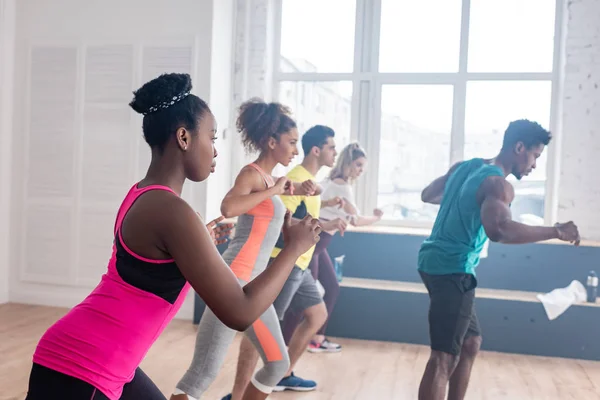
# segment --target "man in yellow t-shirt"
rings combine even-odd
[[[300,194],[295,196],[280,196],[286,208],[291,211],[293,219],[302,220],[308,213],[315,218],[319,218],[321,206],[321,200],[320,195],[306,196]],[[316,181],[315,176],[304,167],[302,163],[294,168],[285,176],[293,182],[304,182],[308,180]],[[312,257],[315,247],[315,245],[298,258],[296,266],[303,271],[307,269]],[[283,236],[280,237],[270,257],[275,258],[280,252],[283,246]],[[305,157],[304,161],[308,160]],[[307,136],[305,134],[303,138]]]
[[[274,306],[280,320],[283,320],[285,313],[289,310],[304,317],[303,321],[297,328],[288,344],[288,351],[290,359],[290,367],[287,376],[282,379],[277,386],[275,390],[295,390],[304,391],[316,389],[317,384],[313,381],[303,379],[294,375],[292,371],[297,361],[305,351],[310,340],[325,322],[327,318],[327,310],[312,274],[307,269],[310,263],[315,248],[314,246],[299,257],[287,281],[275,301]],[[286,176],[293,182],[316,181],[315,176],[322,167],[333,167],[337,153],[335,149],[334,132],[330,127],[318,125],[309,129],[302,137],[302,147],[305,156],[301,164],[293,168]],[[301,220],[308,214],[316,218],[320,216],[321,202],[320,195],[309,196],[298,195],[280,197],[294,219]],[[321,223],[323,231],[335,230],[342,221],[336,220]],[[276,257],[284,246],[282,234],[271,255],[272,258]]]

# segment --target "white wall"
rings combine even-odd
[[[231,0],[129,0],[125,2],[114,0],[59,0],[51,2],[40,0],[19,0],[17,7],[17,16],[15,72],[14,116],[12,179],[12,212],[10,250],[10,301],[71,307],[89,293],[106,269],[112,242],[112,227],[118,205],[131,185],[143,176],[149,160],[149,150],[142,138],[140,117],[127,108],[132,92],[144,82],[164,72],[190,72],[194,82],[194,93],[208,101],[219,121],[220,129],[227,129],[229,122],[229,85],[231,73],[223,67],[231,58],[233,21]],[[200,213],[208,214],[206,183],[185,186],[183,195]],[[179,315],[191,319],[193,303],[191,294]],[[230,160],[231,152],[227,142],[219,146],[220,160]],[[222,179],[226,169],[210,179],[220,181],[214,186],[222,191],[228,180]],[[50,149],[54,145],[59,145],[59,151]]]
[[[208,180],[206,202],[206,219],[210,220],[220,215],[220,202],[232,185],[232,146],[236,138],[234,124],[235,113],[232,109],[232,90],[234,34],[235,28],[236,0],[216,0],[213,9],[212,49],[210,61],[212,72],[210,86],[210,106],[217,120],[219,133],[216,145],[218,153],[216,173]]]
[[[9,266],[10,262],[9,251],[10,225],[11,146],[12,139],[13,87],[14,55],[16,8],[15,0],[0,0],[0,304],[7,302],[9,297]]]
[[[584,236],[600,241],[600,181],[598,174],[600,167],[600,1],[596,0],[567,1],[567,21],[562,119],[563,123],[562,130],[558,220],[575,220]]]

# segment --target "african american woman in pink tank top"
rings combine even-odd
[[[136,112],[143,114],[143,133],[152,153],[152,159],[145,178],[131,187],[117,213],[114,229],[114,243],[108,268],[97,287],[79,304],[47,330],[40,340],[34,354],[26,400],[53,399],[73,400],[166,399],[150,379],[139,369],[139,365],[152,345],[180,308],[191,285],[212,311],[224,324],[233,329],[243,331],[268,309],[282,288],[298,257],[317,242],[320,229],[316,221],[309,217],[291,227],[288,213],[283,228],[290,244],[271,266],[243,288],[219,254],[209,231],[195,212],[180,196],[185,179],[197,182],[205,180],[214,169],[216,129],[215,118],[205,102],[189,92],[193,88],[188,74],[165,74],[147,83],[137,91],[130,105]]]

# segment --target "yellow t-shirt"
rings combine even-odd
[[[287,209],[292,212],[292,217],[298,219],[302,219],[308,214],[315,218],[319,218],[321,206],[321,196],[286,196],[284,195],[280,197]],[[303,182],[307,180],[317,181],[315,177],[301,165],[297,165],[285,176],[294,182]],[[306,252],[300,256],[296,262],[296,266],[303,270],[307,270],[316,246],[313,246]],[[281,235],[271,255],[273,258],[277,256],[283,247],[283,236]]]

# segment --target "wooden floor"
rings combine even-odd
[[[340,339],[345,348],[339,354],[305,354],[296,369],[300,376],[317,379],[320,386],[317,391],[309,393],[280,393],[272,395],[271,399],[326,400],[334,399],[347,400],[353,399],[362,400],[405,400],[416,399],[418,384],[428,356],[428,348],[422,346]],[[476,362],[467,399],[471,400],[522,399],[600,400],[600,363],[595,362],[483,352]],[[48,326],[65,313],[65,309],[13,304],[0,305],[0,400],[22,400],[25,396],[32,353],[40,336]],[[141,366],[167,396],[187,367],[193,351],[195,335],[195,328],[190,322],[174,321],[151,350]],[[217,400],[229,391],[232,382],[238,345],[236,340],[229,353],[221,373],[203,399]]]

